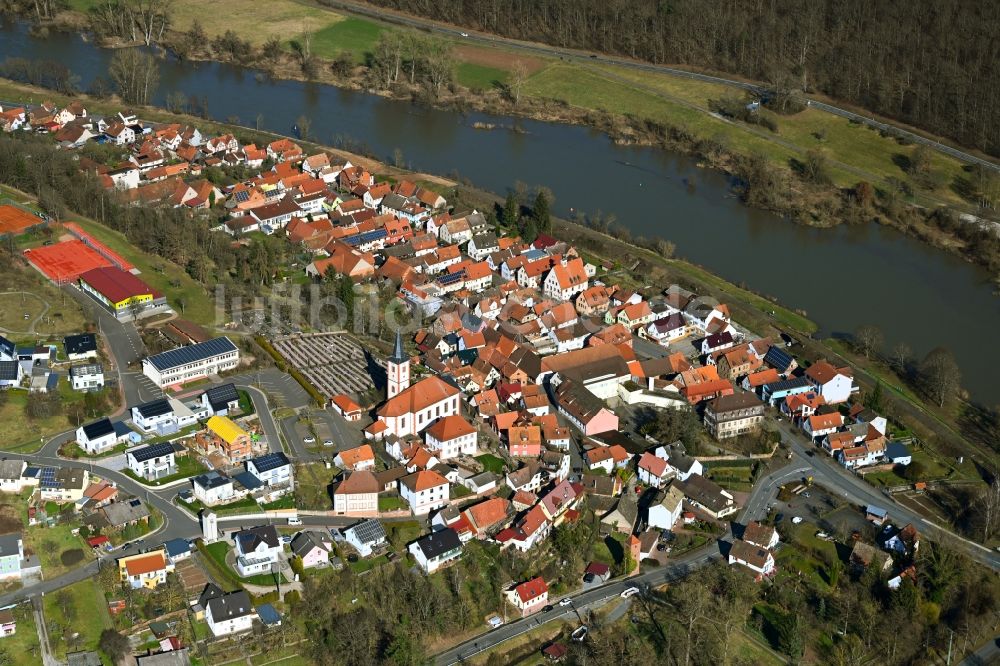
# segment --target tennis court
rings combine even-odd
[[[63,283],[76,280],[81,274],[95,268],[112,266],[111,261],[81,240],[67,240],[50,246],[46,246],[25,250],[24,254],[28,261],[51,280],[57,283]]]
[[[23,233],[32,227],[43,224],[43,220],[36,216],[12,205],[0,205],[0,235],[11,234],[18,235]]]

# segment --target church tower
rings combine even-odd
[[[394,352],[387,360],[388,398],[392,398],[410,386],[410,363],[409,359],[404,352],[401,334],[397,331],[396,335]]]

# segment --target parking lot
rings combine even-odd
[[[277,338],[272,342],[273,346],[291,366],[301,372],[312,385],[324,395],[332,397],[341,394],[360,394],[374,386],[368,370],[368,360],[363,349],[347,335],[333,333],[318,333]]]

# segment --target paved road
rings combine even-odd
[[[977,650],[965,658],[958,666],[986,666],[1000,664],[1000,635],[988,641]]]
[[[889,495],[876,489],[861,478],[846,469],[820,450],[804,441],[803,437],[787,421],[781,421],[779,425],[783,439],[799,457],[807,463],[814,480],[858,505],[872,504],[887,509],[891,520],[898,524],[912,523],[925,534],[947,543],[953,548],[960,550],[973,559],[996,571],[1000,571],[1000,554],[959,536],[943,527],[933,523],[911,509],[899,503]],[[807,455],[807,451],[813,452],[812,456]]]
[[[728,86],[748,91],[759,95],[768,93],[769,89],[758,84],[684,70],[651,63],[632,60],[627,58],[510,39],[486,33],[472,32],[446,24],[369,6],[347,0],[324,0],[324,5],[386,21],[487,46],[499,46],[508,49],[590,64],[612,64],[630,69],[653,72]],[[890,124],[879,122],[870,117],[809,98],[810,107],[910,139],[967,163],[981,165],[1000,172],[1000,165]]]

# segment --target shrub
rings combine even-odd
[[[66,566],[71,566],[81,562],[84,558],[84,552],[80,548],[75,548],[63,552],[60,556],[61,563]]]

